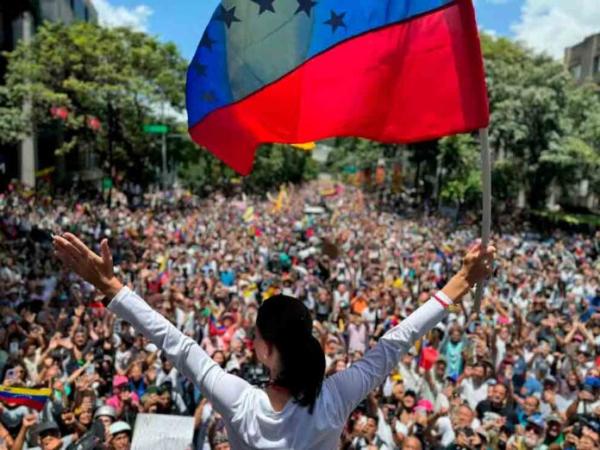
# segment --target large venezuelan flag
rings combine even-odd
[[[51,389],[39,389],[4,387],[0,386],[0,400],[9,405],[15,405],[26,406],[41,411],[51,395]]]
[[[188,72],[187,103],[190,133],[195,142],[206,147],[227,164],[242,174],[250,173],[256,147],[262,143],[287,143],[308,142],[335,136],[360,136],[381,141],[407,143],[487,127],[489,117],[485,81],[477,28],[471,0],[223,0],[209,22]]]

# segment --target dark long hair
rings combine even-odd
[[[273,380],[275,385],[289,389],[296,403],[309,408],[309,412],[312,414],[316,400],[321,391],[325,370],[325,358],[323,350],[318,341],[312,334],[312,319],[309,311],[302,302],[291,297],[281,295],[277,295],[267,299],[259,309],[256,324],[263,339],[276,347],[280,354],[281,366],[277,379]]]

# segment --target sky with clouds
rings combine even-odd
[[[588,35],[600,31],[600,0],[474,0],[480,27],[499,36],[506,36],[520,40],[536,50],[543,51],[557,58],[562,58],[565,47],[575,44]],[[124,25],[157,35],[163,40],[173,41],[177,44],[186,58],[191,58],[211,14],[220,0],[92,0],[99,14],[101,23],[110,26]]]

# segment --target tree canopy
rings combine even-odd
[[[504,38],[493,38],[484,34],[482,38],[482,46],[485,60],[491,111],[490,142],[493,150],[503,158],[496,164],[496,169],[507,171],[520,182],[520,186],[512,184],[513,188],[523,187],[527,194],[529,207],[536,208],[542,206],[549,186],[554,182],[564,185],[567,180],[571,182],[586,177],[597,178],[591,182],[596,185],[600,172],[598,157],[600,153],[599,137],[600,123],[600,99],[594,86],[586,85],[578,86],[563,65],[544,55],[540,55]],[[499,190],[499,195],[515,196],[515,192]]]
[[[125,28],[109,29],[90,23],[78,22],[67,26],[57,23],[46,23],[38,29],[31,44],[21,42],[13,52],[7,54],[8,62],[6,86],[12,105],[22,105],[27,99],[32,103],[31,114],[25,118],[39,128],[52,126],[61,128],[58,152],[65,154],[77,147],[84,146],[94,151],[103,161],[107,160],[109,132],[114,143],[114,164],[129,168],[134,164],[140,169],[160,161],[157,149],[153,152],[156,137],[142,133],[142,124],[170,120],[162,116],[163,108],[182,112],[184,104],[186,62],[180,55],[175,45],[161,43],[154,37]],[[0,119],[0,129],[11,126],[7,121],[18,117],[14,114]]]

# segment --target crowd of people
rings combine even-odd
[[[98,292],[62,267],[52,254],[52,235],[70,230],[95,249],[104,236],[110,241],[117,274],[152,306],[200,344],[220,366],[260,387],[269,383],[269,373],[258,361],[252,347],[251,330],[260,304],[276,293],[300,298],[313,314],[313,333],[323,345],[328,377],[354,364],[388,331],[435,293],[460,266],[463,250],[478,237],[477,221],[457,223],[437,216],[403,216],[382,210],[371,197],[351,187],[326,188],[313,184],[299,188],[291,187],[267,199],[218,196],[202,199],[180,193],[156,194],[146,199],[146,206],[127,207],[122,200],[109,208],[103,201],[82,200],[75,197],[40,198],[15,190],[0,195],[0,379],[4,387],[51,388],[51,395],[41,412],[0,398],[0,450],[90,448],[129,449],[139,413],[193,416],[194,437],[189,449],[230,449],[223,421],[202,394],[149,341],[102,306]],[[340,440],[340,449],[600,449],[600,235],[573,235],[547,230],[545,236],[528,231],[525,224],[508,224],[492,237],[499,252],[495,275],[486,286],[481,311],[474,311],[472,294],[453,307],[447,319],[409,350],[381,387],[370,393],[353,413]]]

